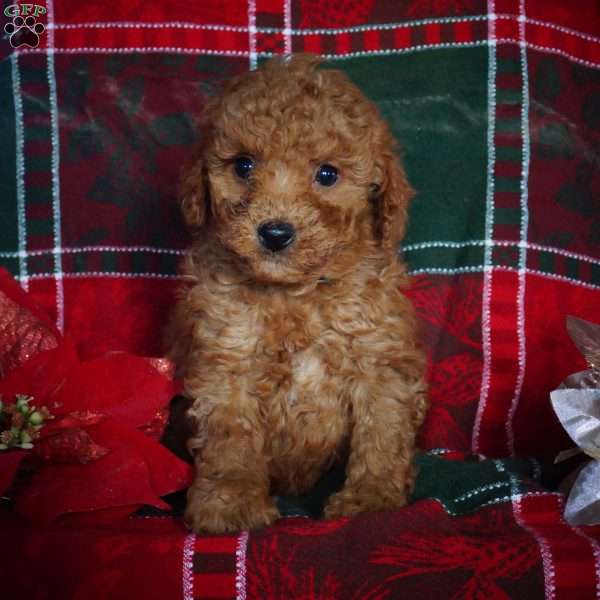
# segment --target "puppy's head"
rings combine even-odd
[[[221,243],[255,279],[268,282],[295,283],[347,271],[364,253],[373,252],[377,246],[392,257],[404,232],[407,205],[412,193],[400,164],[394,154],[394,142],[387,126],[372,103],[339,71],[317,68],[320,59],[307,54],[286,58],[274,58],[259,69],[233,79],[208,110],[209,136],[199,156],[184,177],[180,194],[185,219],[192,229],[200,230],[207,221]]]

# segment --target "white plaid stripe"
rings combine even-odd
[[[283,5],[284,27],[283,31],[284,43],[284,52],[287,56],[287,54],[291,54],[293,50],[292,45],[292,13],[291,0],[283,0]]]
[[[196,539],[196,535],[190,532],[184,539],[182,551],[182,582],[183,600],[194,600],[193,562],[194,554],[194,548]]]
[[[257,68],[257,45],[256,36],[257,32],[256,25],[256,0],[248,0],[248,25],[249,47],[249,67],[251,71]]]
[[[19,263],[19,276],[22,287],[27,291],[29,281],[27,267],[27,229],[26,210],[24,140],[23,105],[21,90],[21,83],[18,54],[14,53],[10,56],[13,91],[13,97],[15,116],[16,189],[18,244],[18,252],[14,253]]]
[[[236,600],[246,600],[247,596],[247,553],[249,534],[246,530],[239,534],[236,544],[236,576],[235,580],[236,592]]]
[[[54,246],[53,253],[55,269],[54,269],[56,293],[57,327],[59,331],[64,332],[64,293],[61,248],[62,242],[61,219],[60,178],[60,152],[58,106],[54,53],[54,29],[49,29],[47,39],[47,75],[49,90],[49,102],[51,125],[51,142],[52,146],[51,159],[52,183],[52,194],[54,237]],[[47,15],[48,23],[52,23],[54,19],[54,9],[53,0],[47,0]]]
[[[511,505],[515,522],[535,539],[540,549],[540,553],[542,561],[544,576],[545,596],[546,600],[554,600],[556,588],[555,581],[555,569],[550,544],[546,539],[534,529],[526,524],[523,518],[521,503],[522,498],[532,495],[540,495],[540,492],[525,493],[525,494],[519,492],[519,485],[514,475],[510,475],[511,493]],[[499,473],[505,473],[506,470],[500,460],[494,460],[493,463]]]
[[[378,31],[410,27],[417,27],[430,24],[444,24],[459,23],[488,20],[491,15],[473,15],[433,18],[393,23],[371,24],[366,24],[341,28],[313,29],[308,28],[296,29],[291,28],[291,19],[290,0],[284,0],[284,28],[260,27],[255,28],[257,32],[274,34],[281,33],[293,36],[316,35],[333,35],[373,31]],[[127,29],[161,29],[170,28],[227,31],[244,33],[249,31],[249,27],[220,24],[202,24],[183,21],[174,21],[157,23],[149,22],[117,21],[119,22],[59,23],[48,24],[46,28],[59,30],[80,29],[106,29],[110,28]],[[524,22],[555,30],[568,35],[572,35],[593,43],[600,43],[600,38],[576,30],[538,19],[526,18]],[[511,20],[517,20],[520,16],[504,13],[493,15],[495,19]]]
[[[61,278],[67,279],[90,278],[116,278],[147,279],[184,280],[184,276],[175,274],[151,272],[85,271],[86,272],[61,273]],[[514,267],[486,267],[482,265],[480,266],[459,267],[454,269],[434,268],[417,269],[407,271],[411,275],[430,275],[453,276],[469,273],[480,273],[488,271],[500,271],[519,272]],[[562,282],[593,290],[600,290],[600,285],[586,283],[564,276],[551,274],[531,269],[527,269],[525,274]],[[56,278],[56,273],[37,273],[28,275],[28,280],[47,279]],[[20,277],[16,275],[16,279],[20,281]]]
[[[256,51],[255,35],[250,37],[254,42],[254,50],[249,51],[241,50],[215,50],[217,49],[153,46],[131,47],[107,47],[53,48],[52,54],[94,54],[173,53],[189,55],[200,55],[230,57],[245,57],[250,59],[250,65],[257,64],[258,58],[268,58],[274,56],[274,52]],[[489,45],[490,40],[480,40],[469,42],[448,42],[436,44],[422,45],[399,49],[390,49],[352,52],[344,54],[323,54],[322,57],[327,60],[344,60],[361,57],[402,55],[427,50],[445,49],[457,47],[479,47]],[[580,58],[562,49],[551,46],[541,46],[526,41],[526,47],[545,53],[555,54],[567,59],[572,62],[596,69],[600,69],[600,64]],[[16,49],[14,53],[24,53],[43,54],[51,51],[46,48],[33,48],[22,51]],[[516,44],[515,40],[498,38],[493,41],[495,45],[503,43]],[[254,35],[259,32],[258,28],[253,28]]]
[[[417,252],[433,248],[445,248],[456,249],[473,246],[507,247],[526,248],[527,250],[538,251],[557,255],[583,262],[600,265],[600,259],[592,256],[573,252],[556,247],[529,242],[506,240],[475,240],[455,241],[437,240],[435,241],[420,242],[403,246],[402,251],[406,253]],[[174,248],[168,248],[148,246],[97,245],[99,246],[61,247],[62,254],[107,252],[124,253],[148,253],[181,255],[185,254],[185,250]],[[39,250],[11,252],[0,252],[0,258],[14,258],[45,255],[54,253],[55,249],[39,249]]]
[[[170,46],[148,46],[144,47],[91,47],[69,48],[56,48],[52,49],[52,54],[125,54],[140,53],[144,54],[151,53],[172,53],[194,55],[201,55],[231,57],[252,57],[251,53],[247,51],[227,50],[216,50],[200,48],[189,48]],[[46,48],[37,48],[24,51],[21,53],[34,54],[43,54],[51,52]],[[260,53],[260,56],[271,56],[273,53]],[[254,53],[255,59],[259,53]],[[17,53],[21,51],[16,50]]]

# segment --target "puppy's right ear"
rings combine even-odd
[[[179,199],[182,212],[185,222],[192,231],[200,229],[205,222],[208,216],[208,200],[206,174],[202,157],[198,154],[191,163],[184,167],[179,187]]]

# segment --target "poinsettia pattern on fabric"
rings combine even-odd
[[[465,584],[448,597],[454,600],[482,600],[490,598],[505,599],[511,597],[495,582],[500,579],[517,580],[525,575],[539,560],[538,551],[525,533],[516,539],[514,534],[504,535],[496,533],[493,537],[469,537],[462,535],[447,535],[446,532],[424,537],[421,533],[413,533],[404,536],[393,543],[379,548],[373,554],[369,562],[375,564],[386,565],[394,568],[396,573],[385,578],[387,583],[396,582],[405,578],[436,573],[446,573],[458,570],[469,571],[470,577]]]
[[[409,292],[414,302],[421,325],[421,335],[429,356],[430,409],[420,436],[420,446],[425,449],[440,447],[466,452],[470,450],[470,439],[481,382],[482,356],[480,312],[482,284],[482,277],[475,275],[462,275],[455,278],[428,276],[418,276]]]
[[[358,519],[334,521],[324,530],[321,524],[301,519],[287,519],[266,531],[251,535],[248,553],[248,596],[249,600],[300,598],[323,600],[346,598],[353,600],[380,600],[403,596],[418,597],[423,591],[423,577],[427,578],[427,597],[446,600],[482,600],[489,598],[525,597],[516,594],[539,590],[541,557],[535,541],[516,524],[510,507],[506,505],[485,508],[472,516],[450,517],[438,503],[424,500],[402,510],[362,516]],[[311,530],[316,527],[318,535]]]

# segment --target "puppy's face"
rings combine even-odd
[[[204,221],[208,213],[219,240],[258,281],[293,283],[330,276],[336,271],[349,266],[377,240],[383,245],[395,245],[403,229],[410,189],[392,153],[392,138],[373,105],[339,71],[317,70],[315,58],[303,56],[286,61],[275,59],[260,69],[234,80],[209,112],[211,136],[186,192],[184,180],[183,211],[192,226]]]

